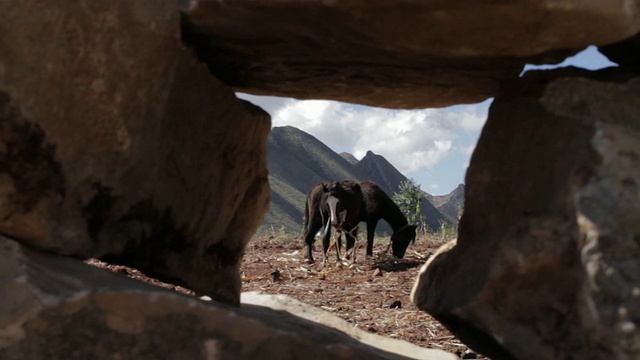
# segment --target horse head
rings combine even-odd
[[[326,225],[330,224],[339,231],[346,215],[346,211],[340,198],[329,192],[325,193],[325,204],[329,210],[330,216],[329,220]]]
[[[417,225],[413,225],[407,224],[401,228],[397,231],[393,233],[390,240],[392,245],[392,252],[395,257],[399,258],[403,258],[405,254],[406,250],[410,243],[414,241],[416,237],[416,233]]]
[[[335,181],[328,186],[325,195],[325,202],[329,208],[331,216],[331,222],[334,227],[341,227],[345,221],[354,222],[354,220],[357,225],[359,213],[362,200],[362,195],[358,183],[352,180],[342,180],[340,181]]]

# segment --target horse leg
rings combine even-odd
[[[315,243],[315,237],[316,233],[320,230],[322,224],[311,223],[306,231],[304,239],[306,246],[307,253],[306,258],[307,262],[312,263],[314,262],[313,255],[312,256],[314,241]]]
[[[331,244],[330,245],[331,233],[331,226],[326,227],[326,232],[322,240],[323,242],[323,259],[321,269],[322,267],[323,269],[327,262],[327,254]]]
[[[373,255],[373,245],[375,230],[377,223],[367,223],[367,241],[366,256],[368,257],[372,257]]]
[[[351,230],[353,231],[346,232],[346,250],[347,248],[346,254],[346,258],[349,259],[353,253],[353,260],[355,263],[355,251],[356,253],[355,245],[357,240],[358,228],[356,227]]]
[[[355,234],[355,236],[353,238],[353,243],[351,251],[352,251],[353,255],[353,263],[356,263],[356,253],[357,253],[355,245],[356,245],[357,238],[357,234]]]
[[[334,237],[334,242],[336,246],[336,252],[337,260],[335,261],[339,262],[341,259],[341,255],[342,235],[342,231],[340,230],[336,230],[336,233]]]
[[[388,254],[392,244],[391,238],[388,244],[384,253],[385,255]]]
[[[313,263],[314,261],[312,253],[313,246],[314,240],[314,236],[305,235],[305,239],[306,249],[307,250],[306,259],[308,263]]]
[[[346,250],[344,259],[350,262],[351,262],[351,256],[354,252],[353,246],[354,246],[353,236],[348,232],[345,232],[346,242]]]
[[[339,246],[341,247],[340,239],[341,235],[341,230],[337,229],[336,228],[336,233],[331,241],[327,250],[327,253],[331,251],[332,248],[335,248],[338,260],[340,259],[340,250]]]

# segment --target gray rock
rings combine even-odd
[[[517,77],[525,63],[556,63],[589,45],[603,45],[619,41],[634,35],[640,31],[639,1],[578,2],[569,0],[519,1],[426,1],[414,0],[392,1],[326,0],[296,1],[192,1],[182,1],[181,9],[186,17],[184,38],[222,81],[240,91],[260,95],[286,96],[305,99],[331,99],[383,107],[410,108],[438,107],[464,103],[478,102],[495,95],[503,81]]]
[[[570,70],[531,73],[507,86],[493,103],[487,123],[473,156],[466,180],[465,212],[461,220],[457,245],[444,251],[423,267],[412,295],[415,303],[432,314],[471,347],[496,359],[638,359],[640,355],[640,242],[640,117],[640,77],[614,69],[597,72]]]
[[[271,126],[269,115],[250,104],[237,99],[231,89],[219,83],[179,40],[179,12],[174,1],[87,1],[72,2],[8,1],[0,2],[0,25],[4,30],[0,39],[0,138],[0,232],[32,247],[76,257],[97,257],[135,267],[163,279],[174,281],[225,302],[238,303],[240,288],[238,268],[244,246],[258,227],[267,208],[269,193],[266,164],[266,138]]]
[[[240,304],[240,279],[238,270],[244,248],[262,220],[269,201],[265,145],[271,122],[264,111],[236,98],[233,91],[307,98],[326,98],[387,107],[411,108],[473,102],[498,94],[469,170],[459,242],[430,261],[415,287],[414,299],[467,343],[494,358],[543,359],[551,358],[630,359],[640,358],[639,187],[640,89],[634,51],[640,25],[638,0],[576,2],[568,0],[522,1],[289,1],[96,1],[54,2],[9,0],[0,2],[0,284],[0,358],[174,357],[251,358],[272,354],[273,358],[399,358],[364,345],[332,329],[257,307],[231,308],[140,286],[45,252],[77,258],[95,257],[135,267],[161,279],[188,286],[203,295],[228,304]],[[605,45],[603,51],[624,67],[595,73],[570,70],[515,79],[524,63],[556,62],[590,44]]]
[[[381,352],[389,352],[401,355],[411,359],[438,360],[454,360],[460,358],[452,354],[439,350],[423,348],[406,342],[373,334],[355,327],[351,324],[344,320],[335,316],[328,312],[301,302],[284,295],[271,295],[254,292],[242,293],[241,300],[242,304],[249,304],[263,306],[286,312],[307,320],[330,327],[345,333],[365,344],[380,349]]]
[[[640,33],[632,37],[625,40],[604,46],[599,47],[599,51],[609,58],[612,61],[623,67],[633,67],[637,68],[640,67]]]
[[[371,336],[358,340],[340,320],[323,313],[322,317],[331,327],[294,315],[297,311],[307,314],[319,311],[281,296],[269,302],[275,309],[260,305],[245,304],[240,307],[233,307],[213,301],[204,301],[132,280],[120,275],[86,265],[79,261],[59,256],[42,254],[27,249],[12,241],[0,236],[0,289],[4,295],[0,300],[0,358],[8,360],[17,359],[300,359],[410,359],[391,351],[408,351],[424,359],[441,360],[458,358],[441,351],[424,349],[403,342]],[[388,351],[380,348],[382,343],[390,345]],[[368,344],[380,341],[377,348]]]

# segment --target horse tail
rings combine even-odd
[[[309,218],[309,202],[307,198],[305,201],[305,209],[303,219],[303,224],[302,228],[301,237],[303,237],[303,239],[305,235],[308,230],[310,221]]]

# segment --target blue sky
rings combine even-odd
[[[379,108],[327,100],[298,100],[290,98],[259,96],[237,93],[238,97],[250,101],[266,110],[272,117],[272,126],[294,126],[314,136],[338,153],[347,151],[360,160],[370,150],[384,157],[407,177],[415,179],[424,191],[437,195],[449,193],[459,184],[464,182],[464,176],[472,153],[484,124],[492,98],[477,104],[461,105],[435,109],[402,110]],[[523,72],[533,69],[547,69],[573,65],[592,70],[616,65],[599,53],[592,45],[580,53],[558,64],[536,66],[526,65]]]

